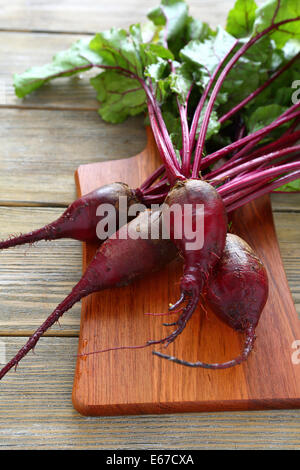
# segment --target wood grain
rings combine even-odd
[[[74,409],[71,402],[71,396],[76,354],[77,338],[42,338],[37,346],[35,355],[31,354],[20,364],[17,373],[11,372],[0,386],[0,450],[43,449],[195,449],[300,449],[300,438],[299,411],[229,412],[217,413],[199,413],[175,415],[160,415],[86,418],[79,415]],[[5,341],[8,357],[12,356],[24,343],[24,338],[1,338]]]
[[[73,176],[74,170],[78,165],[113,159],[124,158],[142,151],[146,143],[144,126],[142,117],[133,118],[120,125],[111,125],[103,122],[96,112],[80,111],[64,111],[0,109],[0,138],[1,144],[0,157],[0,204],[11,205],[66,205],[72,202],[76,196]],[[295,195],[276,195],[274,207],[300,211],[300,194]]]
[[[24,108],[28,108],[77,109],[88,109],[97,110],[99,106],[96,97],[96,92],[89,82],[90,77],[100,72],[99,70],[86,72],[75,77],[57,79],[23,99],[16,98],[13,86],[13,75],[22,73],[30,67],[43,65],[49,63],[54,55],[60,51],[68,49],[73,43],[80,38],[76,35],[68,35],[37,33],[32,34],[9,32],[1,33],[0,52],[0,106],[14,106]],[[87,36],[83,35],[82,38]]]
[[[68,240],[59,240],[51,242],[41,242],[31,246],[26,246],[4,251],[0,254],[0,335],[7,335],[28,336],[40,325],[45,318],[68,293],[75,283],[79,280],[81,273],[82,257],[81,246],[79,242]],[[300,213],[289,213],[275,213],[275,225],[285,270],[297,311],[300,318],[300,275],[299,271],[300,261]],[[0,238],[5,240],[10,234],[30,231],[57,218],[63,209],[57,208],[7,207],[0,207]],[[71,311],[66,313],[59,322],[61,326],[55,325],[48,331],[46,335],[79,336],[80,307],[78,303]]]
[[[185,368],[153,357],[149,348],[141,350],[117,351],[78,357],[73,392],[73,404],[80,413],[90,416],[104,415],[158,413],[277,408],[300,408],[300,368],[291,363],[292,343],[300,337],[300,325],[288,287],[275,234],[269,197],[265,197],[235,212],[233,219],[233,230],[249,242],[263,261],[268,272],[270,284],[269,298],[257,331],[258,338],[254,354],[241,366],[221,371]],[[144,344],[147,340],[161,338],[166,334],[161,326],[162,318],[144,317],[142,312],[158,312],[167,311],[167,305],[179,296],[178,282],[182,271],[182,261],[174,261],[161,272],[150,276],[122,289],[114,289],[93,295],[83,300],[78,356],[116,346]],[[238,355],[243,345],[243,337],[221,323],[210,311],[207,319],[199,307],[182,335],[168,348],[168,353],[193,362],[199,358],[205,362],[223,362]],[[148,144],[145,152],[131,159],[80,167],[77,174],[77,182],[80,194],[84,194],[101,185],[119,178],[134,187],[151,173],[151,161],[155,169],[158,159],[155,144],[148,128]],[[96,248],[91,245],[84,245],[83,271],[89,263]]]
[[[299,213],[300,211],[300,193],[273,193],[270,197],[272,205],[273,212],[288,212]]]
[[[118,0],[103,1],[87,0],[83,2],[79,0],[67,0],[46,2],[42,1],[36,1],[14,0],[14,2],[8,2],[1,0],[0,5],[1,16],[0,21],[0,29],[5,30],[38,31],[92,33],[104,30],[113,27],[126,27],[133,23],[145,21],[148,10],[158,4],[157,0],[140,1],[136,0],[127,0],[126,5]],[[190,13],[203,21],[207,21],[213,26],[224,23],[225,13],[234,5],[234,0],[215,0],[212,8],[211,0],[189,0]]]
[[[125,157],[135,154],[142,150],[145,144],[145,133],[142,118],[133,118],[120,125],[111,125],[103,122],[96,112],[53,111],[35,110],[2,110],[0,112],[0,138],[1,142],[0,177],[0,203],[13,203],[22,201],[28,203],[67,204],[76,198],[73,175],[74,169],[81,164]]]
[[[76,338],[43,338],[38,346],[36,355],[29,355],[16,374],[12,373],[0,385],[0,449],[239,449],[300,449],[300,410],[288,411],[201,413],[174,415],[137,416],[89,419],[78,415],[71,405],[71,395],[75,361]],[[0,80],[7,95],[6,106],[13,105],[10,72],[20,72],[32,64],[42,64],[56,52],[72,41],[73,36],[52,34],[68,27],[70,32],[91,32],[119,24],[122,28],[126,22],[141,21],[153,0],[131,0],[129,14],[127,8],[128,3],[117,0],[108,3],[100,0],[73,1],[68,9],[66,1],[22,0],[7,2],[0,0],[0,28],[11,31],[1,33],[0,58]],[[1,328],[16,334],[31,334],[30,328],[36,328],[50,310],[69,291],[69,284],[61,291],[60,282],[72,283],[80,274],[81,258],[79,245],[67,247],[62,241],[54,244],[38,244],[27,252],[22,248],[0,254],[1,295],[4,302],[6,290],[14,300],[0,307]],[[1,219],[0,236],[37,227],[40,221],[51,221],[52,215],[51,208],[32,209],[34,215],[30,218],[26,207],[12,206],[66,204],[74,199],[75,193],[72,175],[78,162],[77,149],[70,138],[68,160],[62,163],[70,166],[57,185],[51,166],[48,175],[48,164],[44,167],[45,175],[35,176],[38,159],[32,158],[32,177],[23,178],[20,167],[25,161],[25,167],[29,167],[28,156],[20,150],[24,141],[22,133],[15,130],[15,116],[11,118],[7,109],[3,109],[2,129],[6,118],[8,122],[1,136],[0,163],[5,154],[6,166],[1,168],[0,201],[10,207],[0,207]],[[299,227],[300,195],[272,195],[272,204],[281,252],[290,287],[300,315],[300,282]],[[65,106],[89,106],[89,91],[83,78],[79,83],[75,80],[57,82],[18,104],[25,107],[40,106],[58,107]],[[192,0],[193,8],[198,7],[199,18],[224,25],[227,11],[234,1],[224,1]],[[109,154],[110,145],[122,156],[127,157],[142,150],[144,142],[135,150],[125,141],[130,129],[119,127],[121,134],[110,143],[110,129],[104,136],[108,139],[107,158],[116,156]],[[37,298],[39,282],[46,289],[47,277],[53,278],[56,271],[58,258],[66,269],[63,280],[60,276],[43,298]],[[32,129],[25,138],[25,147],[31,145],[37,148],[41,145],[36,127],[35,109],[27,116],[27,128],[32,117]],[[21,347],[26,338],[0,338],[7,343],[9,357]],[[50,110],[47,115],[55,127],[59,124],[63,129],[68,120],[64,112],[57,113],[54,120]],[[77,332],[79,325],[79,312],[73,309],[69,318],[70,331]],[[9,151],[13,155],[18,155],[18,159],[7,164],[6,140],[11,134],[13,139]],[[42,151],[46,152],[51,138],[51,126],[44,135]],[[47,31],[52,33],[14,33],[13,29]],[[21,273],[27,269],[25,280],[21,286]],[[30,295],[34,290],[36,301],[30,303]],[[70,263],[71,276],[66,271]],[[127,124],[135,130],[134,122]],[[82,123],[80,114],[76,118]],[[39,191],[43,198],[39,202]],[[2,99],[0,105],[5,107]]]

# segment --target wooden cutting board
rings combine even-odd
[[[258,328],[255,350],[245,364],[222,371],[187,368],[153,356],[150,348],[135,350],[122,350],[78,357],[73,390],[73,405],[80,413],[88,416],[230,410],[300,408],[300,364],[293,364],[292,355],[300,361],[300,345],[297,352],[292,346],[295,340],[300,340],[300,322],[296,313],[287,282],[276,237],[269,197],[264,197],[235,212],[233,218],[233,231],[241,236],[255,249],[267,268],[270,284],[270,294]],[[118,288],[92,295],[83,300],[78,353],[82,354],[116,346],[144,344],[148,339],[157,339],[165,336],[168,327],[162,326],[163,321],[169,321],[164,317],[145,316],[145,312],[167,312],[169,302],[174,302],[179,296],[179,281],[182,271],[182,262],[174,261],[161,272],[147,276],[128,287]],[[181,336],[165,352],[190,361],[220,362],[231,359],[240,353],[243,343],[243,336],[220,322],[211,311],[207,314],[199,307]],[[147,148],[140,154],[131,158],[81,166],[75,174],[79,195],[84,194],[104,184],[116,181],[126,182],[132,187],[137,187],[160,163],[160,159],[149,128]],[[94,245],[83,245],[83,270],[85,270],[96,249]]]

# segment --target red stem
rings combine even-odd
[[[233,203],[228,202],[224,201],[225,203],[227,212],[230,212],[248,203],[257,198],[266,194],[270,193],[283,185],[295,180],[296,179],[300,178],[300,171],[295,171],[272,182],[265,185],[260,189],[256,190],[250,194],[244,197],[239,198],[238,200]],[[255,187],[251,188],[254,189]]]
[[[233,46],[219,63],[212,75],[202,95],[195,112],[193,118],[191,126],[190,135],[190,147],[192,153],[195,143],[195,141],[198,124],[200,117],[202,111],[206,100],[213,84],[219,72],[227,59],[234,48],[238,42],[235,42]]]
[[[173,162],[173,166],[178,170],[180,169],[176,154],[170,137],[165,123],[162,115],[160,107],[155,98],[152,89],[147,86],[144,80],[140,79],[139,80],[143,87],[148,99],[148,111],[150,102],[152,108],[156,115],[159,126],[160,126],[161,132],[170,156]]]
[[[147,190],[156,180],[159,177],[164,173],[165,169],[164,165],[161,165],[160,167],[153,172],[153,174],[148,177],[140,187],[139,189],[143,192]]]
[[[181,174],[174,165],[168,149],[164,140],[161,134],[155,117],[153,108],[151,103],[148,100],[148,107],[149,117],[151,125],[154,135],[156,143],[165,167],[169,182],[172,186],[177,179],[183,179]]]
[[[158,194],[162,191],[166,190],[171,187],[170,186],[170,185],[167,178],[163,178],[161,181],[148,189],[144,191],[144,195],[149,195]]]
[[[220,118],[219,121],[221,124],[223,123],[231,117],[242,108],[246,105],[257,96],[275,80],[284,72],[290,67],[291,67],[296,60],[300,57],[300,53],[299,53],[284,65],[282,68],[277,71],[263,84],[237,105]]]
[[[221,173],[221,172],[226,171],[236,166],[238,166],[251,158],[252,159],[260,156],[270,152],[277,149],[281,149],[284,145],[288,144],[292,144],[300,139],[300,130],[290,134],[289,129],[285,134],[275,141],[264,146],[258,149],[251,153],[249,153],[242,158],[235,159],[236,155],[229,160],[229,161],[225,163],[219,168],[209,173],[205,178],[209,179],[213,178]]]
[[[239,140],[234,142],[223,148],[211,154],[204,158],[200,169],[205,169],[211,164],[220,158],[228,154],[247,143],[255,140],[259,137],[261,138],[276,128],[297,117],[300,116],[300,111],[297,112],[292,112],[286,115],[286,112],[282,114],[279,118],[272,123],[265,127],[253,133],[246,136]],[[289,111],[296,109],[300,107],[300,103],[297,103],[290,108]]]
[[[252,193],[265,186],[264,182],[251,186],[239,191],[238,193],[232,193],[227,196],[225,196],[222,198],[226,208],[235,202],[239,199],[244,197]]]
[[[193,168],[192,177],[195,178],[198,176],[200,169],[201,162],[207,131],[210,117],[218,94],[220,90],[221,85],[226,77],[227,73],[224,75],[224,71],[227,70],[227,65],[221,74],[213,90],[206,109],[200,131],[198,139],[196,146],[194,164]],[[237,39],[234,44],[229,53],[235,48],[238,43]],[[229,64],[232,62],[230,60]]]
[[[251,160],[239,165],[231,170],[227,170],[220,174],[215,178],[211,179],[212,183],[213,182],[218,179],[221,179],[227,177],[231,178],[241,173],[242,172],[251,170],[251,169],[259,167],[262,164],[264,164],[276,159],[297,151],[300,151],[300,145],[297,146],[294,146],[285,148],[262,156]]]
[[[189,132],[189,128],[187,118],[187,110],[185,105],[180,104],[178,97],[177,99],[178,107],[180,116],[182,132],[182,173],[188,178],[190,174],[190,160],[191,154]]]
[[[299,21],[300,17],[284,20],[280,22],[271,24],[270,26],[252,38],[245,44],[240,48],[224,68],[219,77],[211,95],[205,114],[196,148],[194,164],[193,168],[192,177],[196,178],[199,173],[204,145],[208,124],[210,117],[216,98],[225,79],[230,71],[241,56],[254,44],[261,38],[268,33],[282,25],[290,22]]]
[[[300,160],[295,162],[289,163],[270,168],[257,172],[251,173],[240,179],[232,181],[218,188],[218,192],[222,197],[227,194],[244,188],[255,183],[258,183],[262,181],[267,181],[276,177],[282,174],[292,171],[300,169]]]

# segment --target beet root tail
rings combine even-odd
[[[198,367],[217,370],[230,368],[240,364],[248,359],[249,355],[253,349],[254,344],[255,340],[255,327],[251,327],[246,330],[246,337],[243,351],[241,355],[234,359],[223,363],[205,363],[200,361],[194,362],[190,362],[183,360],[177,358],[172,356],[166,355],[157,351],[151,352],[155,355],[159,357],[181,365],[197,368]]]
[[[18,236],[9,238],[9,239],[0,242],[0,250],[6,249],[26,244],[34,243],[38,241],[45,240],[52,240],[56,238],[55,233],[54,226],[50,225],[46,225],[46,226],[40,229],[30,232],[26,234],[22,234]]]
[[[30,338],[27,342],[19,351],[0,371],[0,380],[6,375],[8,371],[14,367],[17,367],[18,363],[27,355],[29,351],[34,349],[35,346],[44,333],[67,311],[76,303],[80,301],[84,297],[90,294],[91,290],[88,286],[86,279],[82,278],[78,283],[73,289],[72,291],[64,300],[45,321],[36,331]]]
[[[166,324],[166,326],[171,326],[176,325],[177,327],[171,334],[164,338],[160,340],[154,340],[148,341],[147,345],[161,344],[165,344],[165,348],[176,339],[184,330],[187,323],[193,314],[198,305],[199,299],[199,292],[195,291],[192,295],[187,304],[184,308],[177,321],[170,324]]]
[[[173,304],[169,307],[169,311],[173,311],[177,308],[184,302],[185,298],[185,293],[181,293],[180,298]]]

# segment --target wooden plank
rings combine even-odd
[[[299,371],[291,361],[291,345],[300,335],[300,325],[288,287],[275,234],[269,197],[265,196],[235,212],[233,218],[233,230],[249,242],[266,266],[269,279],[269,297],[257,330],[258,339],[255,346],[255,353],[241,366],[223,371],[212,371],[204,369],[191,369],[152,357],[150,349],[110,351],[104,355],[90,355],[78,358],[73,391],[73,404],[80,413],[88,416],[105,415],[158,413],[277,408],[300,408],[300,394]],[[161,318],[143,317],[142,312],[165,312],[168,304],[178,297],[178,282],[182,273],[182,262],[177,260],[161,271],[121,289],[113,289],[97,293],[82,301],[82,313],[79,346],[79,356],[99,350],[117,346],[144,344],[147,340],[165,337],[166,333],[161,325]],[[244,341],[238,334],[221,322],[210,312],[207,320],[199,307],[183,332],[168,348],[168,354],[194,362],[200,358],[205,362],[224,362],[239,355]],[[108,183],[113,175],[119,173],[129,185],[138,184],[150,170],[149,165],[157,159],[154,142],[149,131],[147,148],[143,154],[130,159],[84,166],[79,168],[77,178],[79,193],[86,194],[101,184]],[[83,263],[84,271],[95,251],[95,247],[88,244],[84,246]],[[138,170],[135,175],[130,168],[135,165]],[[107,383],[103,384],[102,377],[106,377]],[[120,321],[124,327],[119,331]]]
[[[286,211],[289,212],[289,211],[294,212],[300,212],[300,193],[273,193],[271,196],[272,207],[273,211],[280,212]]]
[[[63,78],[51,82],[22,100],[15,96],[13,85],[13,75],[16,73],[23,73],[28,67],[43,65],[51,61],[52,56],[58,52],[66,49],[77,40],[80,38],[76,35],[47,34],[8,33],[2,32],[0,46],[0,106],[14,106],[32,108],[50,108],[63,109],[67,108],[78,109],[87,109],[98,110],[98,103],[96,99],[96,92],[89,82],[89,78],[100,71],[90,71],[75,77]]]
[[[133,23],[145,21],[146,15],[149,9],[159,4],[159,0],[127,0],[125,4],[119,0],[112,0],[108,2],[89,0],[82,1],[78,0],[65,0],[48,2],[44,0],[36,2],[23,0],[14,0],[14,2],[8,2],[1,0],[0,5],[1,14],[0,21],[0,29],[5,30],[50,31],[92,33],[104,30],[113,26],[118,27],[126,27]],[[213,26],[224,23],[227,12],[234,5],[234,0],[215,0],[212,8],[211,0],[188,0],[191,14],[204,21],[208,21]]]
[[[81,271],[81,244],[75,241],[67,240],[48,242],[40,242],[32,246],[18,247],[1,252],[0,275],[0,334],[19,335],[31,334],[56,306],[59,302],[79,279]],[[14,233],[26,232],[50,222],[58,217],[62,209],[45,208],[41,209],[33,208],[6,208],[0,207],[0,237],[4,239]],[[61,320],[60,325],[56,324],[48,334],[65,335],[77,335],[80,315],[80,306],[78,305]]]
[[[175,416],[146,416],[123,418],[87,419],[79,417],[74,411],[69,398],[72,384],[74,363],[69,352],[68,342],[74,342],[70,349],[76,348],[76,339],[64,339],[60,345],[56,338],[50,339],[41,339],[41,348],[44,341],[47,358],[36,371],[29,386],[24,387],[24,375],[31,374],[34,369],[32,365],[40,358],[30,355],[27,374],[21,375],[11,400],[11,388],[6,388],[3,381],[0,386],[1,417],[0,444],[7,448],[80,448],[84,449],[109,448],[158,448],[210,448],[256,448],[260,449],[273,448],[299,448],[299,411],[249,413],[229,413],[199,414]],[[0,1],[2,28],[16,27],[23,29],[35,21],[38,31],[43,24],[44,29],[56,27],[53,10],[57,9],[62,27],[73,20],[80,26],[85,22],[88,32],[91,24],[95,25],[93,30],[100,29],[99,24],[109,10],[111,3],[104,5],[102,15],[94,15],[94,10],[85,15],[82,11],[94,2],[99,9],[99,3],[94,0],[79,3],[72,1],[70,18],[66,18],[65,12],[58,11],[65,5],[65,1],[58,2],[27,2],[20,0],[9,2]],[[299,270],[297,263],[299,243],[289,251],[288,244],[281,243],[281,250],[287,271],[294,280]],[[286,204],[293,196],[280,196],[278,209],[299,211],[300,203],[297,195],[294,203]],[[206,15],[211,15],[213,21],[220,12],[227,7],[227,2],[218,1],[218,11],[206,0]],[[65,203],[73,199],[74,194],[73,185],[66,184],[66,190],[56,187]],[[51,261],[53,256],[48,244],[43,247],[39,264],[50,262],[56,266],[57,261]],[[52,364],[52,370],[58,371],[58,382],[50,385],[44,370]],[[278,237],[285,241],[285,226],[277,222]],[[121,11],[123,3],[117,2],[120,6],[119,16],[120,26],[124,26],[125,11]],[[11,347],[11,355],[24,343],[21,337]],[[136,11],[131,11],[128,20],[130,22],[138,8],[147,2],[136,0]],[[107,19],[104,28],[116,24],[116,14]],[[288,214],[291,228],[298,219]],[[26,191],[32,189],[21,185],[23,180],[20,176],[18,184]],[[49,200],[53,202],[53,189],[49,188]],[[281,221],[285,215],[280,213],[275,215]],[[9,48],[9,41],[4,40],[3,46]],[[197,0],[197,4],[202,8],[203,2]],[[224,23],[224,13],[219,22]],[[24,58],[24,67],[29,65]],[[39,16],[40,10],[44,10],[44,14]],[[78,93],[83,91],[81,83]],[[60,99],[66,99],[61,92]],[[72,106],[73,100],[71,96],[69,101]],[[48,50],[45,42],[45,55]],[[49,103],[52,98],[49,90]],[[47,266],[43,274],[47,275]],[[128,152],[125,157],[135,152]],[[12,373],[12,378],[19,376]],[[64,46],[64,35],[61,39]],[[63,249],[61,255],[64,262]],[[50,396],[46,395],[50,389]],[[64,402],[65,395],[68,402]],[[63,364],[64,370],[60,373]]]
[[[32,246],[19,247],[1,252],[0,259],[0,335],[29,335],[37,328],[51,311],[68,293],[80,276],[82,263],[81,246],[79,242],[68,240],[62,240],[51,242],[40,242]],[[276,229],[285,270],[298,314],[300,314],[300,213],[275,213],[275,219]],[[0,207],[0,239],[6,239],[10,234],[30,231],[57,218],[63,209],[57,208]],[[56,325],[46,334],[57,335],[78,335],[80,318],[80,305],[76,305],[72,310],[64,315],[60,322],[61,327]]]
[[[300,411],[288,411],[203,413],[171,415],[87,418],[78,415],[71,405],[71,394],[78,340],[74,338],[42,338],[37,346],[35,355],[29,354],[20,365],[16,374],[12,370],[0,384],[0,450],[39,449],[153,449],[211,449],[300,449]],[[24,343],[24,338],[0,338],[6,345],[7,357],[11,357]]]
[[[135,154],[142,150],[145,146],[146,138],[142,117],[132,118],[119,125],[108,124],[103,122],[96,112],[79,111],[15,110],[0,109],[0,139],[1,143],[0,158],[0,204],[68,204],[76,197],[73,176],[74,171],[79,165],[112,159],[125,158]],[[300,210],[300,194],[290,195],[280,195],[273,196],[273,209]]]
[[[298,213],[281,213],[279,212],[274,214],[276,230],[279,242],[280,250],[285,269],[286,275],[288,280],[292,295],[300,319],[300,239],[300,218]]]
[[[30,203],[69,204],[76,196],[73,175],[76,168],[82,164],[125,157],[136,154],[143,149],[146,140],[142,117],[129,119],[125,123],[118,125],[104,123],[96,112],[90,112],[27,110],[8,110],[0,109],[0,139],[1,143],[0,158],[0,204],[22,202]]]

